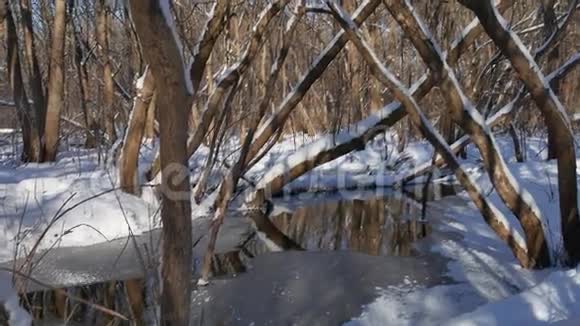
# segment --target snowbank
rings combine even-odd
[[[561,325],[565,324],[566,320],[575,325],[580,325],[580,323],[572,323],[573,319],[580,318],[580,267],[572,270],[553,272],[545,281],[534,287],[519,294],[500,301],[483,306],[470,313],[464,314],[449,321],[446,325],[467,326],[484,325],[488,326],[499,325],[542,325],[558,321],[564,321]]]
[[[0,307],[2,305],[8,314],[9,320],[9,325],[16,326],[27,326],[32,325],[32,320],[30,316],[27,311],[22,308],[19,304],[19,299],[18,295],[12,286],[12,276],[8,273],[0,270]]]

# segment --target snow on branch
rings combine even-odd
[[[515,230],[506,217],[491,203],[472,177],[466,173],[457,158],[443,138],[435,129],[423,113],[409,91],[380,61],[374,52],[364,40],[348,16],[339,5],[326,1],[331,9],[335,18],[346,32],[350,39],[369,66],[373,75],[380,81],[382,85],[390,89],[395,98],[400,101],[414,124],[418,127],[422,134],[443,157],[454,172],[458,179],[482,214],[485,220],[501,239],[506,242],[523,265],[528,265],[525,240],[519,232]]]
[[[284,185],[316,167],[336,159],[356,149],[364,147],[367,141],[384,132],[406,115],[406,114],[399,102],[393,102],[366,118],[340,131],[336,135],[328,134],[320,137],[311,143],[304,145],[294,153],[280,159],[274,166],[259,182],[258,188],[267,188],[273,194],[279,193]],[[484,30],[475,18],[459,35],[453,43],[451,48],[448,52],[448,63],[456,63],[462,52],[476,40]],[[410,89],[415,99],[420,99],[427,95],[435,84],[435,80],[432,74],[427,73],[414,83]],[[317,64],[327,62],[322,59],[337,50],[331,50],[338,45],[339,35],[343,37],[342,46],[347,42],[345,32],[341,30],[333,42],[317,60]],[[307,88],[302,83],[313,82],[314,77],[309,76],[322,69],[315,64],[295,89]],[[512,6],[513,1],[503,1],[498,5],[500,10],[505,10]],[[368,0],[366,4],[369,8],[362,8],[357,12],[370,14],[374,8]],[[358,25],[362,24],[362,19],[354,13],[353,21]],[[287,107],[283,106],[275,113],[282,119],[283,110]],[[260,148],[266,143],[259,142]],[[285,103],[291,102],[288,99]]]

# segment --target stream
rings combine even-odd
[[[227,217],[221,230],[213,263],[211,285],[194,289],[192,301],[193,325],[337,325],[359,315],[365,306],[377,298],[380,290],[395,287],[411,289],[417,287],[425,288],[453,282],[445,276],[447,259],[430,251],[434,232],[441,232],[432,226],[440,222],[441,211],[428,209],[423,218],[420,202],[399,192],[374,190],[311,195],[276,199],[270,219],[276,227],[305,250],[276,251],[264,240],[264,235],[255,231],[248,219],[239,214]],[[153,230],[141,235],[83,247],[56,248],[44,253],[37,254],[32,276],[45,284],[77,293],[88,293],[86,298],[104,298],[102,292],[112,294],[116,310],[122,313],[134,304],[140,312],[147,311],[147,299],[120,300],[114,295],[127,293],[127,284],[137,281],[137,292],[145,293],[145,280],[156,272],[160,230]],[[201,218],[194,221],[193,235],[195,272],[199,271],[207,243],[206,235],[210,219]],[[29,282],[26,287],[31,299],[47,309],[47,286]],[[83,325],[100,325],[106,320],[87,309],[77,309],[74,320]],[[40,313],[45,320],[59,314],[58,303],[55,311]],[[55,296],[49,302],[58,301]]]

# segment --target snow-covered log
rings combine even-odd
[[[499,196],[520,222],[525,234],[529,260],[529,267],[536,268],[545,267],[551,265],[549,248],[544,231],[542,215],[533,197],[519,185],[505,163],[500,153],[491,130],[486,124],[484,119],[464,93],[453,71],[447,63],[443,54],[435,40],[427,28],[408,1],[400,0],[383,0],[389,11],[408,37],[430,70],[436,77],[443,96],[449,108],[452,119],[469,135],[478,149],[483,159],[484,166]]]
[[[278,194],[286,184],[318,166],[334,160],[355,150],[363,148],[367,141],[371,140],[377,135],[382,133],[402,119],[407,114],[398,102],[392,102],[380,110],[370,115],[366,118],[342,130],[335,135],[323,135],[313,142],[305,145],[293,153],[283,158],[269,170],[267,174],[260,180],[257,186],[257,191],[264,191],[271,195]],[[470,45],[483,33],[483,29],[475,18],[462,32],[453,43],[448,53],[448,62],[453,65]],[[412,95],[415,99],[419,100],[428,94],[435,85],[435,77],[428,72],[420,78],[411,88]],[[512,1],[503,1],[498,4],[499,11],[507,10],[512,5]],[[353,19],[359,26],[356,15]]]
[[[249,150],[248,157],[250,159],[257,157],[259,153],[273,136],[282,128],[292,112],[297,106],[310,88],[322,74],[347,43],[347,38],[343,31],[340,31],[320,55],[315,59],[314,63],[294,88],[293,91],[288,94],[280,105],[268,120],[266,120],[256,133],[255,138]],[[361,25],[375,10],[380,5],[380,0],[365,0],[356,11],[353,19],[357,25]]]
[[[512,66],[530,93],[532,98],[541,112],[548,130],[549,147],[558,162],[558,179],[562,234],[565,248],[571,260],[575,262],[580,261],[580,218],[578,213],[576,159],[574,137],[568,117],[565,109],[557,97],[532,56],[528,50],[522,43],[518,36],[509,28],[507,23],[497,11],[489,0],[480,1],[470,0],[460,0],[462,4],[472,10],[482,22],[486,32],[510,62]],[[576,8],[576,0],[571,5]]]

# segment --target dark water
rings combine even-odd
[[[388,193],[378,195],[374,192],[358,192],[327,196],[312,196],[306,199],[289,198],[285,200],[278,200],[271,219],[276,226],[299,245],[305,251],[268,252],[261,243],[249,243],[247,252],[241,252],[242,261],[246,262],[243,272],[233,277],[217,277],[210,286],[197,289],[193,295],[193,317],[195,324],[206,325],[338,325],[360,314],[364,306],[377,298],[377,288],[387,288],[411,282],[415,286],[428,287],[449,282],[444,276],[447,260],[422,248],[430,248],[426,242],[433,231],[429,220],[433,213],[426,209],[424,217],[420,202],[399,193]],[[247,259],[248,255],[256,258]]]
[[[370,303],[377,296],[376,289],[399,284],[408,278],[423,286],[442,284],[446,261],[442,258],[419,249],[426,246],[416,246],[432,232],[429,211],[424,215],[420,202],[400,193],[379,193],[370,191],[329,195],[317,195],[306,198],[293,197],[275,202],[276,207],[270,218],[276,227],[300,246],[304,251],[273,252],[260,235],[247,233],[249,221],[229,223],[246,219],[232,216],[226,228],[219,232],[224,244],[213,259],[213,283],[208,287],[195,290],[193,296],[193,317],[197,324],[232,324],[247,325],[253,322],[257,325],[267,324],[332,325],[360,314],[363,305]],[[119,262],[112,243],[68,250],[58,253],[62,261],[53,261],[50,265],[59,265],[58,271],[68,269],[62,264],[73,264],[75,272],[83,269],[84,264],[78,258],[99,253],[99,267],[107,266],[107,261],[114,258],[117,265],[115,274],[126,275],[122,278],[109,277],[105,281],[94,277],[94,282],[77,287],[67,283],[67,290],[77,293],[86,292],[90,294],[87,299],[111,305],[130,317],[131,313],[126,295],[128,285],[144,284],[134,257],[129,254]],[[206,246],[203,240],[201,245],[194,248],[196,269],[200,267],[201,258]],[[97,323],[87,321],[86,310],[78,310],[79,315],[72,319],[88,325]],[[36,292],[32,296],[46,298],[46,293]],[[92,321],[101,319],[93,310]],[[113,289],[113,298],[105,298]],[[233,239],[232,234],[239,234],[238,238]],[[49,305],[54,310],[53,299]],[[144,293],[144,288],[136,292]]]
[[[275,225],[283,232],[298,243],[306,250],[343,250],[354,251],[372,255],[385,255],[408,256],[417,254],[412,246],[413,242],[427,236],[431,229],[427,219],[422,218],[420,205],[411,199],[404,197],[392,195],[388,197],[372,197],[360,199],[319,200],[310,205],[296,208],[293,212],[284,212],[271,217]]]

